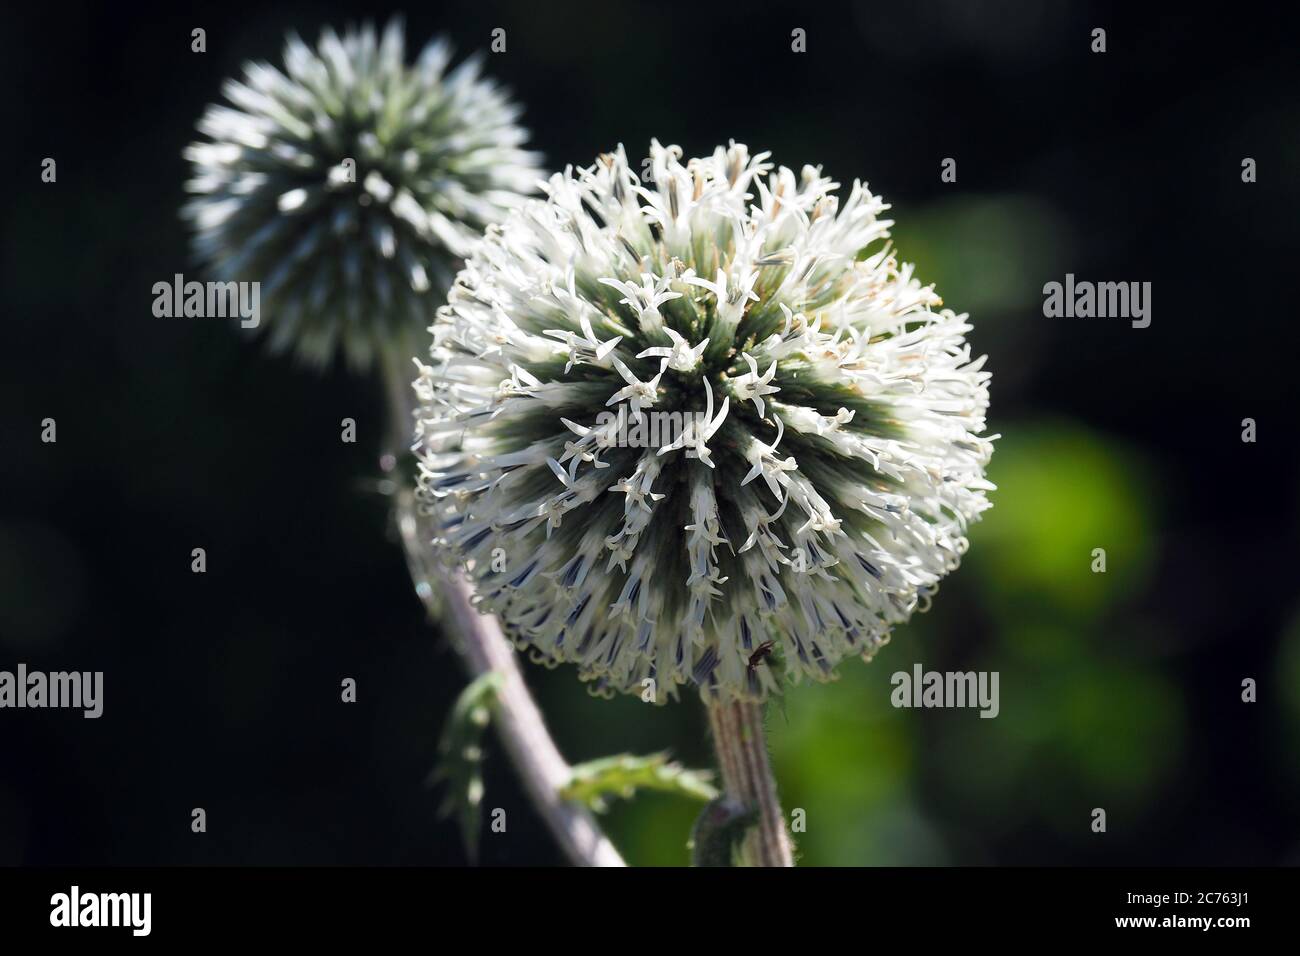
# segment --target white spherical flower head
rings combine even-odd
[[[644,183],[619,149],[591,167],[552,176],[545,201],[532,201],[495,228],[469,260],[433,326],[432,362],[419,366],[421,495],[437,517],[440,539],[469,569],[482,605],[498,614],[515,640],[547,662],[573,662],[600,687],[665,697],[684,683],[722,699],[762,699],[790,678],[830,679],[843,657],[868,656],[930,596],[967,549],[966,526],[989,506],[984,469],[993,448],[984,431],[989,378],[963,338],[971,327],[891,256],[883,203],[857,182],[841,202],[837,185],[809,166],[798,175],[737,144],[683,164],[680,149],[653,144]]]
[[[197,196],[183,210],[194,229],[194,251],[216,279],[260,282],[261,310],[273,349],[290,348],[314,365],[328,362],[339,347],[353,367],[365,368],[383,347],[413,354],[433,304],[441,300],[463,258],[485,225],[498,221],[539,182],[538,156],[521,148],[528,134],[515,123],[522,110],[491,82],[479,76],[480,60],[473,58],[448,71],[452,51],[442,39],[427,45],[412,67],[406,65],[402,26],[394,19],[379,38],[370,26],[342,35],[326,28],[314,50],[292,35],[285,46],[283,70],[258,62],[246,64],[242,80],[228,80],[223,91],[231,105],[211,105],[197,127],[206,138],[184,151],[193,171],[186,188]]]

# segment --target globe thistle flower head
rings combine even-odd
[[[443,39],[429,43],[412,66],[406,65],[402,25],[394,19],[379,37],[371,26],[349,30],[341,37],[327,27],[314,50],[292,34],[286,42],[282,69],[260,62],[247,63],[241,80],[228,80],[222,89],[230,105],[211,105],[197,126],[206,139],[185,149],[193,171],[186,188],[196,195],[183,210],[194,229],[193,250],[214,276],[224,281],[259,281],[270,344],[276,350],[291,348],[312,364],[325,364],[340,348],[351,365],[364,370],[381,347],[412,355],[435,302],[441,300],[463,256],[486,225],[502,218],[539,181],[538,156],[521,148],[528,134],[515,123],[522,112],[501,89],[479,75],[480,61],[473,57],[448,72],[452,51]]]
[[[553,175],[544,193],[487,232],[436,317],[430,364],[418,363],[420,494],[441,528],[436,543],[466,564],[482,604],[498,614],[517,643],[547,662],[573,662],[598,688],[642,693],[653,679],[660,700],[685,683],[721,699],[762,699],[790,679],[830,680],[842,658],[869,655],[929,597],[967,549],[966,526],[989,506],[984,469],[993,448],[984,432],[989,376],[964,339],[971,327],[895,258],[887,243],[886,205],[857,182],[843,199],[816,167],[795,173],[735,143],[683,164],[680,149],[655,143],[643,183],[620,148],[591,167]]]

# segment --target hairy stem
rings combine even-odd
[[[415,590],[432,618],[449,619],[452,642],[473,678],[493,671],[503,679],[495,705],[494,727],[534,806],[571,862],[585,866],[625,866],[624,862],[586,807],[560,797],[560,790],[569,783],[573,772],[550,736],[542,716],[525,683],[514,650],[494,616],[480,614],[472,604],[470,587],[461,572],[445,569],[427,551],[432,536],[417,508],[414,491],[399,474],[393,474],[396,522]],[[401,369],[390,363],[383,371],[392,417],[392,434],[380,465],[391,474],[397,471],[398,458],[410,445],[412,410],[409,386],[400,380]]]
[[[782,867],[793,866],[793,854],[766,748],[762,704],[742,702],[707,702],[707,706],[715,748],[718,757],[726,795],[739,804],[756,812],[758,819],[743,841],[741,851],[742,862],[749,866]]]

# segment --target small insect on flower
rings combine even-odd
[[[769,658],[773,652],[774,644],[773,640],[766,640],[758,646],[754,652],[748,659],[748,671],[752,672]]]
[[[223,88],[230,105],[211,105],[197,126],[204,139],[184,150],[193,170],[186,189],[195,195],[182,212],[194,229],[193,251],[217,280],[261,282],[262,305],[272,349],[288,349],[312,364],[327,364],[339,348],[352,366],[365,370],[378,352],[411,356],[434,308],[484,227],[505,217],[539,182],[538,155],[520,148],[528,136],[516,123],[522,111],[503,90],[479,75],[481,59],[472,57],[450,71],[451,49],[442,39],[430,43],[408,67],[402,25],[394,19],[379,38],[371,26],[338,35],[327,27],[314,49],[294,35],[286,41],[282,70],[258,61],[245,65],[243,79],[227,81]]]
[[[966,529],[989,505],[984,471],[993,447],[985,432],[989,374],[965,340],[971,326],[893,256],[883,202],[859,182],[840,197],[837,184],[809,165],[797,174],[736,143],[683,163],[681,150],[654,142],[645,182],[620,147],[591,166],[554,175],[536,199],[487,232],[436,316],[429,364],[418,363],[420,495],[439,526],[435,546],[458,558],[472,577],[480,605],[497,613],[514,641],[548,662],[571,662],[600,690],[637,692],[648,678],[668,695],[690,684],[712,699],[764,699],[790,679],[829,680],[845,657],[869,657],[958,564],[967,547]],[[656,415],[685,423],[657,440]]]

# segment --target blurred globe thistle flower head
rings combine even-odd
[[[735,143],[683,164],[680,149],[653,143],[645,185],[619,149],[590,167],[554,175],[537,199],[487,231],[436,317],[430,364],[418,363],[420,494],[442,530],[436,543],[466,563],[482,604],[498,614],[517,643],[547,662],[572,661],[599,688],[642,693],[647,677],[671,693],[688,682],[722,699],[761,699],[780,688],[783,676],[828,680],[845,656],[868,656],[929,597],[967,549],[966,526],[989,506],[984,470],[993,447],[984,432],[989,378],[963,338],[971,327],[892,255],[882,201],[857,182],[841,202],[836,184],[808,165],[798,175]],[[691,425],[663,447],[625,447],[601,413],[615,406],[634,419],[654,411],[682,411]]]
[[[262,62],[247,63],[242,80],[228,80],[222,89],[230,105],[211,105],[197,126],[204,139],[185,149],[193,171],[186,188],[196,196],[183,209],[193,227],[195,256],[220,280],[260,281],[272,349],[292,349],[311,364],[326,364],[340,347],[350,365],[364,370],[381,348],[413,354],[432,308],[442,298],[459,264],[485,226],[500,219],[540,182],[539,155],[522,149],[528,133],[516,124],[522,109],[480,72],[480,58],[471,58],[448,72],[452,50],[441,38],[427,45],[412,67],[405,64],[403,26],[394,19],[379,38],[370,26],[337,34],[327,27],[314,50],[290,34],[283,55],[283,70]]]

